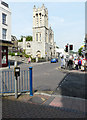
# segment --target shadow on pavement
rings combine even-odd
[[[87,99],[87,91],[86,93],[87,89],[87,74],[81,73],[70,73],[68,74],[64,77],[64,78],[59,84],[55,92],[54,93],[54,94],[59,95],[67,96],[76,97],[80,98]]]
[[[12,100],[4,98],[3,97],[2,108],[2,117],[5,118],[81,118],[85,116],[83,114],[79,114],[68,111],[64,111],[64,109],[61,109],[49,106],[42,105],[36,104],[32,104],[24,102],[21,102],[16,100]]]

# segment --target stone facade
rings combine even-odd
[[[47,58],[47,59],[52,57],[56,57],[56,43],[54,41],[54,33],[51,27],[48,27],[48,11],[46,7],[45,9],[44,3],[41,8],[36,8],[36,6],[34,6],[33,11],[33,29],[32,27],[33,33],[33,41],[29,41],[29,42],[25,40],[27,39],[23,38],[23,42],[18,42],[18,46],[23,48],[24,49],[25,49],[26,54],[31,55],[33,57],[37,57],[35,56],[42,57]]]
[[[87,33],[85,36],[85,56],[87,60]]]
[[[7,40],[5,41],[11,41],[11,11],[7,3],[6,3],[2,1],[0,1],[0,40],[5,40],[3,41]]]
[[[12,46],[11,39],[11,11],[8,4],[2,1],[0,1],[0,67],[4,67],[8,66],[8,47],[11,47]]]

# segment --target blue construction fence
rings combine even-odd
[[[0,84],[0,93],[14,93],[15,91],[15,81],[14,70],[7,70],[3,71],[0,71],[0,79],[1,77]],[[20,77],[18,77],[18,92],[23,92],[30,91],[30,77],[29,79],[30,75],[29,70],[21,70],[20,73]]]

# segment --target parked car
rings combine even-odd
[[[52,60],[51,58],[51,63],[55,63],[58,62],[58,59],[54,58]]]

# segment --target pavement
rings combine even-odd
[[[24,94],[18,97],[18,100],[17,98],[16,100],[14,96],[10,96],[4,97],[2,99],[2,118],[86,118],[87,113],[85,104],[87,103],[87,100],[81,99],[70,97],[63,96],[59,96],[55,95],[57,96],[41,93],[35,93],[34,96],[29,96],[28,92],[27,94]]]
[[[26,65],[33,66],[39,65],[43,64],[50,63],[48,60],[47,62],[43,62],[35,63],[37,62],[33,63],[29,63],[31,64],[25,63],[23,63],[17,65],[22,68],[24,64]],[[9,66],[0,68],[0,71],[5,70],[7,70],[8,68],[9,70],[15,68],[14,67],[14,65],[10,65],[10,68],[11,69],[9,69],[9,67]]]
[[[72,69],[74,70],[70,70],[62,68],[61,67],[60,65],[57,69],[61,71],[72,73],[81,73],[86,74],[87,72],[87,71],[82,71],[78,69],[79,70]]]

